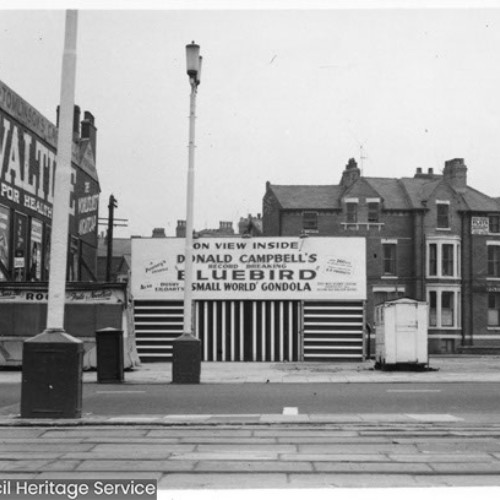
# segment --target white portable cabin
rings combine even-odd
[[[376,351],[376,366],[383,368],[387,366],[394,366],[404,364],[410,364],[423,366],[428,364],[428,308],[427,303],[407,298],[401,298],[386,302],[375,307]]]

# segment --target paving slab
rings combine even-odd
[[[191,438],[196,437],[252,437],[252,431],[243,429],[220,429],[216,428],[212,429],[198,429],[190,427],[185,427],[180,429],[174,428],[155,429],[146,431],[148,437],[187,437]]]
[[[242,446],[238,444],[201,444],[197,446],[196,450],[200,452],[219,452],[217,451],[242,452],[246,453],[253,451],[267,451],[277,453],[292,453],[297,452],[297,446],[290,444],[273,444],[247,443],[242,450]]]
[[[0,480],[20,480],[35,479],[40,474],[37,472],[28,473],[24,472],[17,472],[15,471],[6,473],[0,471]]]
[[[442,463],[448,463],[461,464],[469,464],[472,466],[472,462],[481,462],[485,463],[497,460],[490,455],[491,454],[478,452],[479,453],[455,454],[426,453],[428,454],[421,453],[408,455],[389,453],[388,458],[396,462],[413,462]],[[498,464],[500,467],[500,460]]]
[[[281,472],[313,472],[313,465],[309,462],[282,462],[278,461],[268,462],[237,460],[231,461],[201,461],[197,463],[194,470],[197,472],[221,472],[225,473],[242,472],[264,472],[268,473]]]
[[[314,470],[320,472],[331,472],[346,473],[350,472],[361,473],[375,473],[379,474],[396,473],[416,474],[425,473],[429,474],[433,472],[433,470],[428,464],[418,463],[403,463],[381,462],[341,463],[343,462],[313,462]]]
[[[234,437],[204,437],[200,438],[192,437],[187,437],[183,438],[178,438],[178,442],[187,444],[194,443],[201,445],[210,444],[233,445],[244,445],[245,447],[248,445],[260,445],[281,444],[290,444],[286,442],[280,443],[279,440],[271,437],[266,438],[258,437],[246,437],[242,438]]]
[[[49,460],[0,460],[0,471],[4,472],[9,471],[18,471],[29,472],[42,470],[46,470],[53,463]],[[72,470],[72,467],[65,470]]]
[[[123,456],[136,453],[148,452],[151,456],[155,456],[162,454],[176,452],[191,452],[195,450],[196,445],[192,444],[156,444],[150,441],[145,444],[128,444],[125,438],[120,444],[97,444],[91,449],[92,453],[113,454],[117,455],[119,454]]]
[[[234,451],[202,452],[181,453],[181,452],[172,453],[168,460],[177,460],[206,461],[211,460],[218,461],[241,460],[249,461],[258,460],[267,461],[278,460],[278,453],[270,451],[251,451],[241,450],[239,451]]]
[[[135,473],[140,471],[145,472],[158,472],[181,471],[193,471],[196,462],[187,460],[185,461],[155,460],[117,460],[111,459],[109,460],[87,460],[80,462],[75,470],[78,472],[88,471],[103,472],[117,471],[128,472],[129,478],[133,476],[135,479]]]
[[[41,437],[37,438],[31,438],[27,439],[21,438],[0,438],[0,449],[9,444],[21,444],[32,445],[37,444],[43,442],[45,438]],[[77,444],[82,443],[82,438],[56,438],[52,437],[47,440],[48,444],[68,444],[72,443]]]
[[[333,453],[315,454],[307,454],[284,454],[280,455],[280,460],[287,461],[297,461],[320,462],[320,461],[327,462],[385,462],[390,461],[387,457],[382,454],[376,453],[354,454],[337,454]]]
[[[122,438],[135,437],[139,437],[147,435],[148,429],[126,428],[114,429],[108,426],[109,427],[77,428],[59,429],[55,430],[51,429],[47,429],[42,436],[44,439],[53,437],[60,438],[90,438],[94,437],[100,433],[108,437],[112,437],[114,436]]]
[[[313,475],[303,474],[291,474],[288,476],[289,482],[289,486],[293,488],[368,488],[415,487],[414,476],[401,474],[385,475],[367,474],[317,473]]]
[[[131,475],[130,471],[123,472],[121,471],[101,471],[97,470],[89,472],[90,471],[80,471],[76,470],[71,472],[42,472],[31,477],[26,477],[26,479],[37,478],[35,479],[46,480],[52,479],[59,480],[109,480],[113,479],[122,480],[131,480]],[[139,471],[133,471],[133,479],[152,479],[159,480],[163,477],[163,472],[155,472],[151,471],[147,472]],[[11,479],[15,479],[18,477],[15,477],[13,472]]]
[[[490,452],[495,457],[500,459],[500,441],[496,440],[485,440],[479,441],[475,440],[453,441],[448,440],[444,442],[422,442],[416,443],[416,446],[419,451],[423,453],[462,453],[467,452],[472,449],[483,452]]]
[[[489,462],[485,461],[477,461],[479,462],[459,463],[442,463],[438,462],[430,464],[434,471],[441,474],[471,474],[492,473],[496,474],[500,473],[500,462],[492,461]]]
[[[158,484],[159,489],[166,490],[189,489],[259,489],[271,488],[280,489],[290,487],[286,473],[257,473],[253,474],[243,473],[213,474],[215,473],[179,474],[172,473],[163,476],[160,480]]]
[[[500,486],[500,475],[491,474],[463,475],[452,474],[448,475],[433,476],[441,482],[443,486],[452,487],[477,487]],[[425,482],[427,478],[418,475],[414,477],[416,485],[419,487],[426,484],[421,484],[421,481]],[[441,484],[436,484],[436,486],[441,486]],[[493,496],[489,498],[496,498]]]
[[[54,444],[42,441],[35,446],[38,452],[42,451],[58,453],[64,453],[72,451],[88,451],[93,448],[94,444],[78,444],[72,443],[64,444],[58,443]],[[1,448],[3,453],[8,452],[23,452],[29,454],[33,449],[33,444],[4,443]]]
[[[32,446],[29,451],[12,451],[6,452],[0,448],[0,461],[5,460],[25,460],[28,454],[30,459],[48,460],[60,458],[65,453],[55,452],[48,452],[40,451]]]
[[[323,453],[328,454],[334,453],[339,454],[345,453],[350,455],[355,454],[376,453],[395,453],[408,454],[417,452],[417,448],[410,444],[403,445],[388,443],[365,443],[353,442],[349,444],[299,444],[298,449],[300,454],[304,453],[317,454]]]

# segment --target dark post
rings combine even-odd
[[[172,341],[173,349],[172,378],[172,383],[177,384],[200,384],[201,362],[201,341],[192,335],[183,335]]]
[[[113,251],[113,237],[114,215],[114,210],[117,206],[117,202],[112,193],[109,199],[108,209],[109,209],[108,221],[107,242],[107,256],[106,279],[107,282],[111,282],[112,255]]]
[[[124,381],[123,341],[123,331],[113,328],[105,328],[100,330],[96,331],[97,379],[98,383],[119,383]]]
[[[25,341],[23,345],[23,360],[21,402],[21,418],[80,418],[82,405],[82,390],[83,342],[62,331],[47,331]]]

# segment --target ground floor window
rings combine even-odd
[[[460,328],[460,298],[461,294],[459,289],[444,289],[436,288],[427,290],[427,299],[429,306],[429,326],[436,328]]]
[[[500,326],[500,292],[488,292],[488,326],[492,327],[496,327]]]

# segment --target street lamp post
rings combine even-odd
[[[192,297],[193,269],[193,226],[194,192],[194,170],[196,101],[197,89],[200,83],[202,58],[199,54],[200,46],[193,42],[186,46],[187,66],[187,71],[191,88],[190,101],[188,157],[187,190],[186,223],[185,248],[184,293],[184,312],[183,335],[173,342],[172,383],[199,383],[201,368],[201,342],[193,335],[193,301]]]
[[[53,207],[47,316],[47,326],[45,331],[23,343],[23,356],[21,398],[21,417],[68,418],[77,418],[81,417],[83,342],[66,333],[64,329],[64,315],[66,283],[69,212],[71,172],[73,116],[75,92],[76,69],[77,12],[69,9],[66,13],[65,36],[62,70],[60,116],[58,132],[56,169],[55,174],[55,193]]]

